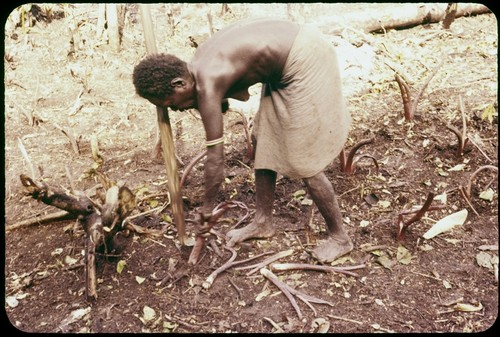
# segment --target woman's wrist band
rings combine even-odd
[[[205,145],[207,146],[205,147],[210,147],[220,144],[224,143],[224,136],[221,137],[210,141],[206,141]]]

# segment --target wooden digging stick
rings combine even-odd
[[[168,180],[168,184],[171,200],[171,206],[180,242],[184,245],[185,237],[185,221],[183,211],[182,197],[180,192],[180,188],[174,142],[170,122],[167,107],[157,107],[158,124],[164,160],[165,162]],[[148,54],[153,54],[157,52],[153,27],[151,17],[149,5],[145,4],[140,4],[139,6],[144,33],[146,48]]]

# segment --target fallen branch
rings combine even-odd
[[[49,222],[54,222],[64,220],[74,219],[76,215],[63,211],[57,212],[41,216],[37,216],[33,218],[24,220],[5,227],[6,232],[18,229],[18,228],[27,227],[38,224],[41,224]]]
[[[246,263],[254,260],[263,256],[272,254],[275,252],[271,251],[268,251],[270,252],[265,252],[254,256],[243,260],[238,261],[234,261],[231,266],[232,267],[237,265]]]
[[[365,266],[364,264],[352,266],[338,267],[318,265],[307,264],[303,263],[287,263],[279,264],[281,263],[270,264],[270,270],[275,272],[277,271],[300,270],[311,270],[327,272],[336,273],[340,273],[345,274],[351,276],[358,277],[359,275],[350,271],[352,270],[364,268]]]
[[[87,235],[85,239],[85,257],[84,255],[85,263],[85,284],[86,296],[87,300],[90,298],[97,299],[97,285],[96,266],[96,262],[95,260],[97,245],[104,242],[103,238],[98,242],[94,241],[91,235]],[[102,224],[100,224],[101,228],[102,230]]]
[[[382,9],[378,7],[373,8],[379,4],[364,4],[357,10],[328,15],[328,20],[321,23],[320,27],[325,34],[333,35],[342,33],[344,26],[348,26],[366,33],[385,31],[392,29],[399,29],[424,24],[441,22],[445,16],[445,12],[447,7],[447,3],[402,3]],[[474,15],[492,12],[489,8],[483,4],[469,3],[458,3],[455,19],[463,16]]]
[[[206,289],[210,288],[214,281],[217,276],[232,266],[232,264],[235,259],[237,255],[236,251],[232,248],[227,246],[224,246],[225,249],[229,250],[232,254],[231,258],[224,264],[218,268],[208,276],[208,278],[203,282],[202,286]]]
[[[277,260],[284,257],[289,256],[293,254],[293,249],[288,250],[277,253],[274,255],[257,264],[243,267],[235,268],[237,270],[244,270],[249,269],[253,269],[247,273],[246,276],[248,276],[254,273],[260,269]]]
[[[311,308],[315,315],[318,315],[315,309],[310,302],[320,304],[326,304],[333,307],[334,305],[333,303],[320,299],[311,296],[303,293],[295,289],[283,282],[279,280],[277,276],[267,269],[265,268],[260,269],[260,273],[277,286],[283,293],[288,299],[294,308],[298,315],[299,319],[303,318],[302,314],[293,296],[294,295],[296,296]]]
[[[268,252],[262,253],[244,260],[234,261],[236,257],[236,251],[230,247],[224,245],[224,248],[232,252],[231,258],[223,265],[211,274],[203,284],[203,287],[207,289],[212,285],[216,277],[220,274],[226,270],[231,268],[237,265],[249,262],[265,255],[272,254],[274,252]],[[239,292],[239,289],[233,284],[233,285]]]
[[[78,197],[68,195],[57,191],[53,191],[44,183],[41,185],[36,184],[31,178],[21,173],[20,177],[22,185],[26,188],[27,192],[35,199],[44,203],[66,211],[77,216],[86,216],[94,211],[93,202],[88,197],[81,195]]]
[[[82,193],[75,191],[75,195],[70,195],[50,189],[45,183],[37,184],[28,176],[21,174],[20,176],[21,182],[27,191],[33,198],[46,204],[63,210],[74,217],[77,217],[86,233],[85,246],[85,282],[86,296],[87,300],[97,298],[96,256],[97,250],[104,246],[104,252],[110,252],[110,244],[116,233],[122,226],[114,226],[120,219],[127,216],[135,206],[135,196],[129,189],[124,186],[120,187],[114,186],[107,190],[106,201],[102,208],[102,216],[92,200]]]

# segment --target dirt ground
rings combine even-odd
[[[309,306],[297,299],[302,318],[281,291],[258,272],[232,268],[218,276],[208,290],[202,286],[204,280],[232,256],[223,246],[223,239],[214,240],[222,255],[208,244],[196,266],[186,264],[192,247],[179,245],[169,206],[158,214],[152,213],[140,225],[158,229],[169,225],[163,236],[132,234],[123,238],[120,255],[98,257],[98,300],[86,301],[84,267],[84,231],[74,229],[76,220],[64,220],[22,227],[5,232],[5,312],[13,327],[27,332],[358,332],[482,332],[493,326],[498,316],[498,183],[496,171],[487,168],[472,179],[470,205],[459,190],[467,185],[473,172],[485,165],[498,166],[497,23],[494,13],[456,19],[448,32],[433,24],[366,36],[347,29],[342,37],[355,46],[370,45],[376,50],[376,66],[367,91],[347,98],[354,123],[345,149],[349,151],[357,142],[374,137],[374,141],[357,151],[358,167],[352,176],[341,171],[338,158],[325,170],[338,195],[346,226],[356,249],[332,264],[339,266],[365,265],[355,270],[356,276],[307,270],[274,271],[285,284],[330,303]],[[155,140],[156,113],[154,107],[136,95],[130,76],[136,63],[146,55],[137,6],[128,5],[120,52],[114,52],[104,39],[96,37],[98,5],[60,5],[66,15],[49,23],[40,21],[30,28],[7,26],[5,41],[5,227],[58,211],[27,196],[18,178],[21,173],[32,175],[18,145],[21,140],[35,169],[36,178],[56,188],[70,188],[70,178],[78,191],[88,191],[99,182],[86,174],[95,164],[89,142],[95,137],[104,162],[101,169],[114,181],[122,181],[133,190],[139,201],[134,215],[168,203],[164,160],[152,158],[151,153]],[[277,261],[317,264],[307,251],[326,236],[324,222],[318,211],[311,206],[303,182],[280,177],[276,187],[275,214],[276,236],[268,240],[253,240],[237,247],[237,261],[266,252],[276,253],[292,249],[294,253]],[[245,135],[241,115],[230,110],[225,117],[226,178],[218,198],[243,202],[253,211],[255,203],[252,163],[247,157]],[[165,5],[155,5],[152,11],[158,47],[188,59],[195,49],[188,41],[207,25],[202,5],[174,6],[175,33],[170,35]],[[203,149],[204,133],[198,112],[170,112],[181,171]],[[411,92],[414,96],[444,56],[445,60],[423,94],[414,120],[404,121],[401,95],[392,70],[386,63],[397,64],[412,81]],[[203,196],[203,163],[198,163],[191,172],[182,193],[186,218],[193,219]],[[426,212],[423,218],[409,226],[403,240],[396,240],[398,214],[423,204],[430,191],[437,196],[431,205],[442,207]],[[438,220],[465,209],[469,212],[464,224],[428,240],[421,237]],[[214,26],[218,28],[249,14],[252,6],[229,5],[232,11],[221,16],[218,7],[213,8]],[[462,156],[456,155],[458,139],[445,125],[463,126],[458,97],[462,98],[469,141]],[[245,214],[241,209],[230,209],[216,227],[224,234]],[[242,110],[250,122],[255,109]],[[314,21],[314,13],[309,9],[304,21]],[[78,26],[71,46],[69,29]],[[74,150],[69,135],[75,139],[80,151]],[[188,233],[192,233],[192,224],[187,224]],[[251,265],[265,258],[244,264]]]

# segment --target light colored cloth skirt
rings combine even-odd
[[[260,106],[254,120],[253,133],[257,141],[255,152],[255,169],[270,169],[290,178],[309,178],[320,172],[338,156],[347,138],[351,119],[342,94],[341,80],[335,49],[321,35],[315,28],[303,26],[298,33],[285,64],[283,77],[279,84],[263,83]]]

